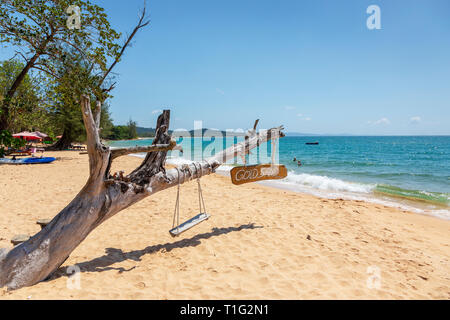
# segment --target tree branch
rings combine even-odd
[[[168,170],[165,173],[161,172],[154,177],[144,188],[148,193],[152,194],[177,185],[179,180],[179,174],[183,174],[180,178],[181,183],[197,178],[214,173],[219,166],[239,155],[249,153],[250,150],[258,147],[265,142],[284,137],[286,135],[281,131],[284,130],[283,126],[266,130],[262,130],[257,134],[250,138],[240,143],[234,145],[220,152],[216,155],[200,162],[193,162],[188,165],[183,165],[181,168]]]
[[[100,129],[101,113],[102,103],[101,101],[97,100],[96,104],[95,121],[96,126],[99,131]]]
[[[149,23],[149,21],[144,21],[146,18],[146,6],[144,2],[144,7],[141,14],[139,21],[137,25],[122,47],[121,51],[120,52],[114,61],[105,73],[100,81],[100,84],[102,84],[113,69],[120,60],[124,53],[126,49],[130,44],[132,40],[138,31],[142,28],[146,27]]]
[[[55,79],[59,79],[61,78],[54,73],[46,69],[40,67],[37,65],[41,65],[39,64],[35,64],[33,67],[34,69],[39,70],[55,78]]]
[[[99,129],[94,118],[92,113],[90,100],[89,96],[83,94],[81,97],[81,105],[84,124],[86,129],[87,139],[87,148],[89,156],[90,172],[90,178],[96,177],[100,175],[104,175],[106,168],[104,165],[105,163],[105,159],[109,149],[104,146],[101,142],[99,133]]]
[[[172,139],[169,144],[159,144],[147,146],[139,146],[126,148],[112,149],[111,152],[111,160],[113,160],[117,158],[118,157],[126,155],[135,153],[150,152],[157,152],[175,150],[182,150],[181,146],[176,145],[176,142]]]
[[[128,176],[133,183],[143,186],[149,182],[153,176],[160,172],[166,172],[164,167],[166,159],[167,151],[161,151],[159,152],[149,152],[144,160],[141,165],[132,172]],[[170,122],[170,110],[164,110],[162,114],[158,117],[155,135],[152,145],[165,144],[169,144],[171,140],[168,130]]]

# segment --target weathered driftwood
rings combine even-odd
[[[167,151],[176,147],[168,132],[169,125],[170,111],[166,110],[159,116],[154,140],[152,146],[145,149],[148,153],[140,166],[127,176],[117,175],[111,176],[110,171],[112,159],[133,152],[143,151],[135,148],[111,150],[102,144],[99,136],[100,108],[98,103],[93,116],[88,96],[81,96],[81,105],[87,135],[87,148],[89,156],[89,165],[90,175],[86,184],[74,199],[48,224],[38,233],[30,239],[8,252],[0,249],[0,287],[6,286],[10,289],[16,289],[26,286],[31,286],[45,279],[61,266],[75,248],[99,225],[119,212],[150,195],[174,186],[178,184],[178,170],[174,169],[166,171],[164,167]],[[243,142],[239,143],[198,164],[187,166],[180,170],[183,174],[182,183],[191,179],[213,173],[222,163],[239,155],[248,153],[252,149],[269,140],[284,136],[281,127],[258,133],[252,130]]]
[[[135,153],[152,152],[166,151],[173,150],[182,150],[182,148],[181,147],[176,145],[176,142],[172,140],[169,144],[160,144],[148,146],[138,146],[134,147],[122,148],[112,149],[111,152],[111,159],[113,160],[118,157],[126,155]]]

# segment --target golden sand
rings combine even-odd
[[[213,215],[209,220],[188,231],[178,238],[172,238],[167,231],[171,228],[176,192],[176,187],[154,195],[121,212],[93,231],[49,281],[11,292],[0,288],[0,299],[450,299],[450,222],[362,201],[330,200],[253,184],[233,186],[228,178],[218,175],[201,178],[207,211]],[[77,152],[46,153],[61,159],[49,165],[14,166],[8,165],[0,166],[0,247],[11,247],[10,240],[16,234],[34,234],[40,230],[35,220],[53,217],[70,202],[83,186],[88,176],[88,157]],[[184,220],[198,213],[197,191],[195,181],[182,186],[180,219]],[[130,171],[140,163],[141,159],[127,156],[116,160],[112,169]],[[66,267],[75,264],[81,268],[79,290],[73,278],[68,278]]]

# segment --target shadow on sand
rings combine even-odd
[[[252,223],[239,226],[240,227],[214,228],[209,232],[197,235],[191,238],[179,240],[174,242],[149,246],[141,250],[136,250],[128,252],[124,252],[120,249],[114,248],[105,248],[106,254],[100,257],[87,261],[76,264],[80,269],[81,272],[101,272],[111,270],[116,270],[120,273],[133,270],[135,267],[130,268],[130,269],[111,267],[111,265],[128,260],[141,261],[141,257],[148,254],[152,254],[160,251],[163,252],[168,252],[174,249],[178,248],[195,247],[201,244],[201,240],[219,236],[234,232],[239,232],[243,230],[263,228],[262,226],[256,226]],[[50,277],[46,280],[53,280],[64,276],[68,277],[71,273],[67,273],[68,266],[64,267],[61,267]]]

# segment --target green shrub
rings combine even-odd
[[[16,149],[18,149],[24,146],[25,146],[26,142],[25,140],[14,138],[10,132],[6,130],[2,130],[1,132],[0,130],[0,158],[4,157],[6,153],[9,148]]]

